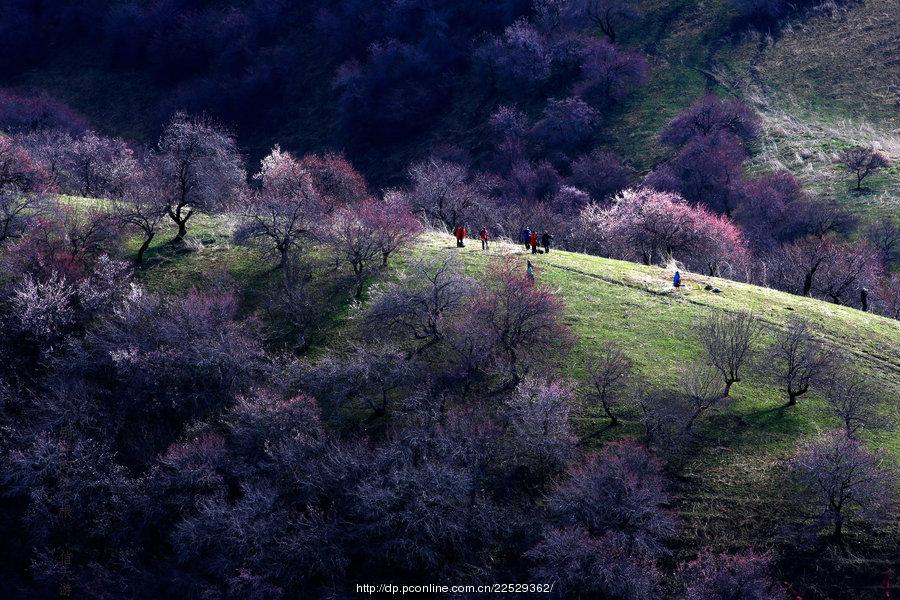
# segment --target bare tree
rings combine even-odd
[[[778,332],[766,355],[769,368],[779,381],[788,397],[788,406],[796,405],[797,399],[808,391],[810,387],[827,375],[833,363],[833,353],[818,341],[813,334],[809,322],[795,317],[788,322],[786,328]]]
[[[475,290],[475,281],[464,275],[462,266],[454,254],[448,254],[438,258],[414,262],[409,270],[409,280],[400,283],[389,285],[379,292],[365,315],[364,327],[369,332],[382,336],[392,336],[414,342],[414,348],[409,351],[410,357],[421,355],[441,342]]]
[[[699,418],[710,410],[722,406],[728,399],[728,395],[723,386],[723,376],[721,371],[715,366],[698,362],[681,369],[679,376],[680,389],[691,409],[690,413],[684,425],[684,429],[687,434],[691,433],[694,425]]]
[[[843,365],[835,369],[831,376],[829,384],[825,392],[825,396],[830,412],[841,420],[844,429],[848,436],[855,437],[858,431],[863,428],[878,428],[886,423],[880,412],[881,399],[877,389],[865,376]]]
[[[567,0],[563,9],[564,20],[575,26],[579,26],[586,21],[598,28],[607,36],[611,42],[615,42],[618,31],[622,23],[636,19],[638,15],[637,10],[631,1],[627,0]]]
[[[862,182],[873,173],[888,166],[889,162],[885,156],[873,149],[862,147],[853,147],[842,152],[838,158],[837,163],[856,176],[856,186],[854,189],[858,191],[862,189]]]
[[[741,381],[741,370],[750,357],[752,350],[752,343],[757,331],[756,317],[750,312],[743,311],[731,314],[723,312],[700,325],[700,339],[709,362],[721,375],[725,385],[723,395],[727,397],[733,384]]]
[[[335,251],[339,258],[344,260],[351,268],[355,278],[355,299],[361,299],[367,278],[380,271],[383,257],[379,234],[365,223],[365,216],[361,210],[361,204],[353,207],[349,206],[336,210],[332,216],[331,223],[326,233],[326,242]]]
[[[849,436],[842,430],[835,430],[821,435],[801,448],[791,462],[792,481],[796,484],[796,493],[800,509],[814,532],[828,530],[831,542],[843,544],[845,527],[854,519],[876,525],[890,519],[897,507],[897,484],[896,469],[882,463],[879,457],[869,452],[862,443]]]
[[[121,224],[141,232],[143,238],[136,254],[135,261],[137,265],[143,265],[145,253],[159,231],[161,223],[168,214],[165,205],[159,201],[155,191],[148,181],[140,181],[132,184],[125,192],[121,198],[114,200],[112,213],[116,216]]]
[[[422,215],[432,221],[442,222],[448,229],[452,229],[476,217],[481,211],[481,205],[486,201],[477,185],[471,181],[468,171],[464,166],[439,159],[433,158],[411,166],[409,174],[413,184],[407,193],[408,201],[413,211]]]
[[[586,358],[586,366],[590,387],[587,397],[590,403],[601,407],[613,426],[619,424],[619,417],[616,409],[621,405],[631,377],[633,364],[626,354],[615,344],[611,343],[600,346]]]

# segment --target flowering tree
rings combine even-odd
[[[854,175],[856,179],[855,190],[859,191],[862,190],[862,184],[865,179],[877,171],[889,166],[889,161],[884,155],[870,148],[858,147],[852,147],[841,153],[836,162],[846,170]]]
[[[593,537],[582,527],[567,527],[545,529],[540,542],[525,555],[537,565],[531,571],[536,580],[552,582],[561,588],[561,592],[574,597],[585,595],[600,597],[620,598],[624,600],[639,600],[657,596],[662,575],[652,559],[625,547],[613,536]]]
[[[725,101],[714,95],[708,95],[695,102],[692,106],[675,117],[661,133],[660,138],[663,143],[674,146],[682,146],[699,137],[708,137],[723,133],[734,136],[744,144],[751,142],[758,136],[760,128],[758,117],[749,107],[737,100]]]
[[[300,169],[309,174],[314,188],[322,198],[323,210],[327,213],[337,206],[356,203],[370,196],[365,179],[346,158],[337,154],[327,153],[323,155],[311,154],[305,156],[298,161]]]
[[[18,141],[4,136],[0,138],[0,190],[23,192],[38,192],[43,191],[50,187],[49,173],[41,163],[33,158],[30,152]]]
[[[550,498],[549,507],[553,514],[565,525],[583,528],[596,538],[611,534],[619,543],[649,556],[664,554],[666,541],[675,533],[675,518],[665,507],[669,500],[661,464],[645,449],[633,441],[626,439],[607,443],[599,453],[589,455],[579,464],[571,468],[569,479],[557,488]]]
[[[260,172],[253,177],[260,182],[260,189],[249,193],[247,200],[243,205],[244,222],[235,233],[235,239],[240,243],[260,241],[279,258],[276,268],[283,268],[287,263],[290,252],[300,247],[304,237],[312,237],[312,229],[323,213],[323,201],[308,170],[288,153],[283,151],[276,145],[268,156],[263,159]]]
[[[53,190],[49,175],[43,165],[33,159],[28,151],[15,141],[6,137],[0,137],[0,245],[8,240],[19,237],[38,214],[43,204],[41,192]]]
[[[119,198],[140,176],[140,165],[134,156],[132,149],[121,139],[102,137],[91,130],[70,142],[63,150],[62,163],[60,169],[60,184],[63,189],[75,195],[98,198]]]
[[[382,240],[379,234],[371,225],[369,221],[371,214],[371,199],[355,206],[346,206],[336,210],[331,216],[325,234],[325,243],[332,248],[338,258],[350,266],[355,280],[355,298],[360,299],[367,279],[379,271],[383,262],[383,251]]]
[[[571,335],[561,321],[563,309],[560,299],[550,290],[543,286],[534,285],[533,281],[526,276],[525,270],[518,262],[511,260],[496,261],[489,269],[496,286],[477,297],[470,311],[475,329],[495,348],[488,357],[495,361],[503,379],[500,390],[513,389],[533,368],[552,362],[554,358],[562,355],[571,342]]]
[[[637,259],[647,265],[673,258],[680,260],[690,267],[716,274],[733,259],[743,260],[748,254],[744,240],[738,229],[728,220],[714,215],[701,207],[692,207],[677,195],[645,188],[637,190],[627,190],[617,197],[609,208],[589,207],[582,211],[580,224],[586,238],[602,240],[602,251],[624,259]]]
[[[720,132],[711,135],[692,138],[680,147],[676,156],[653,171],[644,179],[644,185],[658,190],[676,192],[691,202],[703,204],[716,211],[730,216],[739,198],[739,184],[741,180],[742,166],[746,153],[735,136]]]
[[[382,199],[372,199],[365,201],[361,204],[362,217],[367,226],[376,231],[377,243],[382,255],[382,266],[386,268],[390,255],[400,248],[409,246],[417,239],[422,230],[422,223],[411,211],[405,195],[400,193],[388,191]]]
[[[494,84],[501,84],[508,89],[514,89],[518,85],[532,85],[546,80],[550,76],[551,58],[547,43],[542,34],[529,24],[527,20],[521,19],[506,28],[502,36],[493,38],[478,50],[477,58],[490,69]]]
[[[733,213],[735,219],[756,251],[761,253],[770,252],[781,243],[790,241],[805,232],[803,220],[806,209],[802,187],[794,176],[783,171],[743,181],[736,192],[736,206]]]
[[[576,97],[571,97],[560,100],[550,99],[543,112],[542,117],[532,128],[531,135],[551,150],[569,151],[577,148],[591,138],[600,121],[599,114],[585,102]]]
[[[153,171],[156,179],[155,186],[169,216],[178,227],[175,242],[181,242],[187,234],[187,222],[195,212],[214,210],[230,203],[236,199],[245,183],[244,167],[234,139],[228,132],[202,118],[195,118],[179,113],[168,123],[158,144],[157,163]]]
[[[827,529],[831,541],[839,544],[844,542],[845,528],[855,520],[872,524],[882,523],[891,517],[897,509],[896,492],[897,481],[895,469],[881,464],[880,457],[869,452],[861,442],[850,437],[842,430],[835,430],[821,435],[801,447],[790,464],[798,505],[807,519],[807,523],[816,533]]]
[[[563,382],[542,380],[527,376],[521,381],[512,395],[505,403],[505,416],[512,438],[512,461],[529,472],[529,476],[542,487],[549,478],[561,472],[573,455],[577,439],[572,432],[569,423],[572,395],[571,387]]]

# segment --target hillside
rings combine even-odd
[[[404,251],[386,276],[394,280],[411,259],[457,253],[467,272],[481,278],[488,261],[509,255],[534,260],[539,284],[553,289],[565,303],[565,322],[578,337],[574,355],[565,360],[567,374],[580,382],[583,378],[582,356],[603,341],[617,342],[635,363],[641,379],[650,389],[676,389],[678,369],[701,354],[696,325],[719,311],[752,310],[762,323],[763,336],[755,345],[758,352],[792,316],[812,321],[822,341],[846,354],[854,369],[865,374],[888,399],[900,397],[900,322],[850,308],[742,283],[694,274],[685,274],[686,287],[676,291],[671,287],[671,270],[564,251],[535,256],[508,242],[495,242],[487,253],[472,239],[464,250],[457,249],[448,235],[427,232],[413,248]],[[784,394],[764,371],[766,361],[759,355],[749,376],[733,388],[733,403],[712,419],[703,433],[702,449],[685,469],[680,484],[679,505],[686,519],[680,552],[688,557],[701,543],[724,549],[766,546],[779,535],[783,506],[777,489],[783,463],[805,439],[839,424],[826,413],[824,401],[813,393],[803,397],[796,407],[784,408]],[[180,293],[226,274],[242,287],[251,313],[256,292],[270,275],[252,251],[230,245],[228,218],[207,219],[195,234],[203,246],[191,254],[167,256],[163,245],[154,265],[138,275],[151,288]],[[578,411],[574,423],[582,436],[601,431],[590,444],[600,445],[601,441],[640,433],[635,412],[620,428],[608,429],[604,417]],[[900,427],[866,434],[867,443],[900,460]],[[343,308],[336,313],[329,349],[341,349],[346,320],[355,310]],[[885,404],[894,424],[900,417],[900,403]],[[707,283],[722,290],[719,294],[703,289]],[[867,571],[884,567],[880,563],[863,566]]]
[[[729,0],[679,1],[641,0],[635,3],[639,18],[622,29],[621,43],[646,53],[650,67],[649,84],[611,114],[597,141],[618,151],[644,173],[667,154],[655,137],[667,121],[708,91],[743,99],[760,112],[765,131],[753,166],[763,172],[783,167],[798,175],[811,190],[844,204],[858,215],[897,218],[900,193],[900,172],[897,167],[879,175],[872,194],[848,194],[845,176],[830,163],[837,151],[851,144],[876,145],[897,163],[900,158],[900,120],[896,57],[900,51],[900,20],[891,0],[841,2],[791,16],[782,23],[756,27],[743,21]],[[478,157],[483,150],[484,119],[499,101],[466,75],[450,81],[447,106],[417,134],[380,147],[359,143],[358,134],[347,136],[338,131],[333,76],[337,66],[311,36],[309,15],[302,11],[292,17],[299,25],[287,41],[289,82],[282,95],[270,102],[240,105],[222,117],[231,126],[240,114],[251,121],[239,127],[239,140],[251,159],[261,158],[274,138],[291,151],[303,153],[334,149],[346,152],[370,180],[381,186],[403,182],[406,165],[427,155],[436,146],[458,146]],[[76,46],[42,63],[0,79],[3,84],[48,91],[89,116],[102,132],[150,143],[155,142],[161,124],[171,110],[192,106],[165,98],[168,84],[144,69],[106,65],[101,52]],[[217,91],[217,99],[237,92],[226,87]]]
[[[847,307],[743,283],[695,274],[685,274],[686,287],[676,291],[671,286],[672,270],[554,249],[549,255],[532,256],[517,245],[498,241],[484,254],[473,240],[463,251],[456,248],[451,237],[438,233],[426,233],[413,249],[402,251],[399,268],[417,257],[458,253],[468,272],[479,276],[490,259],[513,255],[534,260],[540,283],[555,290],[566,304],[566,322],[577,336],[576,357],[568,363],[570,375],[580,377],[579,357],[600,341],[613,341],[627,348],[641,375],[653,387],[672,387],[679,367],[700,355],[695,325],[716,312],[750,310],[760,318],[767,340],[793,316],[813,322],[822,340],[846,353],[855,367],[876,381],[887,397],[900,397],[900,322]],[[226,274],[241,286],[248,304],[246,309],[252,313],[257,291],[271,275],[261,257],[251,249],[232,246],[230,235],[233,225],[229,219],[220,217],[199,222],[194,235],[199,249],[187,254],[168,254],[165,237],[156,241],[150,254],[151,266],[137,275],[148,287],[171,293],[183,293],[194,286],[205,285]],[[725,414],[749,424],[740,445],[747,449],[769,448],[780,451],[792,449],[801,437],[836,424],[824,416],[821,403],[811,398],[790,410],[781,410],[784,394],[766,377],[757,373],[734,388],[736,401]],[[875,435],[871,443],[888,449],[900,458],[900,429]],[[722,290],[719,294],[703,289],[707,283]]]

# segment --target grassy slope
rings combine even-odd
[[[570,361],[571,375],[580,376],[578,357],[600,341],[615,341],[628,351],[643,378],[654,387],[672,387],[679,366],[699,357],[701,350],[695,331],[697,323],[718,311],[751,310],[761,318],[764,338],[769,339],[794,314],[811,320],[825,342],[845,350],[854,366],[881,384],[887,397],[900,398],[900,322],[825,302],[727,280],[691,274],[686,277],[687,288],[676,291],[671,287],[671,270],[574,253],[557,251],[531,258],[538,269],[538,281],[557,290],[567,305],[566,321],[578,336],[575,360]],[[778,411],[784,400],[777,387],[764,376],[754,375],[735,386],[735,402],[727,411],[749,423],[748,432],[740,442],[752,447],[761,444],[772,447],[793,446],[798,436],[837,424],[823,414],[821,402],[810,398],[795,410]],[[460,253],[468,270],[478,273],[492,255],[521,253],[524,267],[524,250],[512,245],[496,244],[487,256],[472,244]],[[436,234],[427,236],[414,254],[456,251],[448,239]],[[900,456],[900,431],[874,436],[873,441]],[[722,290],[721,295],[702,289],[707,282]]]
[[[566,321],[578,337],[574,356],[566,361],[568,374],[578,380],[583,376],[580,365],[584,353],[602,341],[618,342],[634,361],[641,377],[651,388],[674,388],[678,369],[702,354],[695,332],[697,323],[720,311],[752,310],[760,318],[764,332],[756,347],[763,347],[793,314],[812,320],[824,341],[845,351],[853,367],[863,372],[884,391],[885,410],[896,422],[900,415],[900,322],[819,301],[732,281],[688,274],[686,288],[675,292],[671,286],[671,270],[561,251],[533,257],[539,283],[554,288],[566,303]],[[838,427],[837,421],[826,413],[823,399],[811,393],[790,410],[784,407],[785,398],[774,382],[757,369],[733,388],[734,402],[720,414],[711,417],[702,434],[706,439],[699,454],[686,465],[676,485],[676,503],[682,516],[677,554],[684,558],[706,544],[721,550],[771,547],[782,532],[786,507],[781,503],[783,463],[801,442],[820,431]],[[491,256],[516,254],[525,269],[525,253],[522,247],[495,243],[487,256],[474,242],[459,252],[448,237],[431,234],[408,257],[458,251],[469,273],[480,275]],[[868,434],[867,443],[885,450],[893,460],[900,460],[900,428]],[[576,425],[581,435],[603,429],[607,423],[601,415],[580,413]],[[638,426],[633,420],[617,429],[604,431],[598,439],[638,434]],[[884,556],[892,555],[891,535],[868,533]],[[887,567],[883,561],[860,561],[861,572],[872,573]],[[702,289],[707,282],[722,290],[721,295]]]
[[[566,303],[565,320],[578,337],[574,355],[565,361],[567,375],[579,380],[583,375],[580,365],[584,354],[601,341],[618,342],[634,361],[641,378],[652,388],[674,388],[678,368],[701,355],[695,325],[718,311],[753,310],[760,318],[764,333],[756,348],[760,349],[792,314],[812,320],[823,340],[845,352],[854,368],[866,374],[884,393],[886,413],[900,423],[900,322],[856,310],[733,281],[688,274],[684,290],[672,290],[670,270],[561,251],[531,257],[519,246],[495,241],[487,254],[474,242],[458,251],[449,236],[429,232],[416,246],[400,253],[386,277],[391,277],[410,260],[450,252],[458,253],[468,273],[482,278],[489,260],[510,255],[524,264],[527,255],[536,263],[538,283],[552,287]],[[760,550],[774,545],[784,524],[780,480],[783,462],[805,438],[839,425],[826,411],[824,401],[811,392],[795,408],[784,409],[784,398],[773,381],[757,369],[733,387],[733,404],[710,418],[702,433],[705,441],[698,455],[685,466],[675,483],[676,504],[681,516],[676,558],[688,558],[704,544],[724,551],[752,547]],[[246,311],[251,311],[270,274],[267,261],[255,251],[233,246],[229,238],[234,225],[229,218],[197,216],[189,234],[195,251],[175,253],[165,243],[174,236],[174,228],[161,234],[148,252],[148,265],[137,276],[148,287],[169,293],[182,293],[194,286],[204,287],[227,275],[242,288]],[[865,435],[868,445],[884,449],[892,460],[900,460],[900,427]],[[576,411],[576,429],[583,435],[606,427],[602,415]],[[868,532],[867,543],[876,545],[881,556],[890,556],[896,534]],[[629,418],[621,428],[605,431],[591,442],[638,433],[637,423]],[[888,567],[881,559],[860,562],[860,573],[879,573]],[[334,325],[340,331],[351,309],[335,306]],[[719,295],[702,288],[707,282],[723,290]],[[127,240],[124,251],[133,251],[138,241]]]

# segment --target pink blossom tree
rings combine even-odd
[[[268,156],[262,160],[261,171],[253,176],[260,184],[260,189],[249,192],[242,209],[244,221],[235,233],[235,239],[240,243],[260,243],[279,258],[276,268],[283,268],[287,263],[290,252],[299,248],[304,238],[312,238],[314,226],[322,217],[324,201],[314,183],[312,175],[299,161],[276,145]]]
[[[602,240],[602,251],[620,258],[637,259],[647,265],[674,258],[683,261],[688,267],[716,274],[735,260],[744,260],[749,254],[739,229],[723,217],[718,217],[701,207],[692,207],[676,194],[644,188],[624,191],[609,208],[588,207],[581,213],[581,228],[586,239]]]
[[[387,191],[381,199],[371,199],[363,202],[360,208],[362,217],[367,226],[376,231],[377,243],[382,255],[382,267],[386,267],[390,255],[400,248],[410,246],[417,238],[422,231],[422,223],[411,211],[405,195],[400,193]]]

